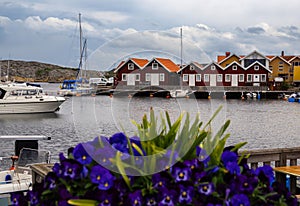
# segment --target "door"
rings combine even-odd
[[[158,74],[154,73],[156,74],[151,74],[151,86],[159,86],[159,74]]]
[[[210,77],[210,86],[216,86],[216,74],[211,74]]]
[[[134,86],[135,84],[135,74],[128,74],[127,77],[127,85],[130,86]]]
[[[235,74],[230,77],[232,77],[231,80],[231,86],[238,86],[238,76],[239,75]]]
[[[193,74],[189,74],[189,86],[195,86],[195,75]]]
[[[255,74],[253,78],[253,82],[259,82],[259,75],[257,74]]]

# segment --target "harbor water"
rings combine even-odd
[[[185,112],[189,113],[192,121],[197,113],[205,124],[221,105],[222,109],[216,117],[212,124],[213,131],[217,131],[227,119],[231,121],[230,125],[226,133],[231,134],[226,144],[231,145],[240,142],[248,142],[243,148],[248,149],[279,148],[300,146],[300,104],[281,100],[242,100],[234,99],[230,100],[220,99],[194,99],[193,97],[187,98],[170,99],[154,97],[133,97],[129,98],[125,95],[114,94],[112,98],[105,95],[74,97],[67,98],[66,102],[63,103],[60,110],[56,113],[38,114],[24,114],[0,115],[0,135],[43,135],[51,137],[51,140],[39,141],[39,148],[51,151],[53,161],[56,161],[60,152],[66,153],[68,148],[74,146],[78,143],[91,140],[95,137],[101,135],[109,137],[111,135],[124,129],[129,136],[135,135],[136,128],[131,121],[141,122],[143,115],[148,114],[151,107],[158,116],[165,111],[169,112],[170,116],[173,121],[178,118],[180,113]],[[14,144],[10,141],[2,141],[0,145],[0,156],[9,156],[13,154],[14,150]],[[43,84],[43,88],[50,93],[59,89],[59,84]]]

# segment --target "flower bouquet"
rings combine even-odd
[[[230,205],[234,206],[263,205],[297,205],[297,200],[285,187],[274,181],[274,174],[271,166],[265,166],[252,170],[247,163],[247,155],[239,156],[237,152],[245,143],[241,143],[226,148],[226,141],[229,135],[224,133],[229,125],[229,120],[214,134],[211,129],[211,122],[220,110],[220,107],[205,126],[199,119],[199,115],[196,116],[194,121],[190,122],[189,113],[181,114],[173,124],[167,112],[159,118],[155,117],[154,110],[150,110],[149,121],[145,114],[141,123],[133,122],[137,127],[137,132],[135,136],[129,138],[125,133],[117,133],[109,137],[100,136],[89,142],[81,143],[74,147],[69,149],[67,156],[61,153],[59,157],[59,162],[54,164],[53,171],[47,174],[42,183],[33,185],[33,189],[25,196],[21,193],[11,194],[12,205],[97,205],[101,206],[116,205],[152,206],[193,205]]]

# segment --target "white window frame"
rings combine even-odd
[[[217,82],[222,82],[223,80],[223,75],[221,74],[217,74]]]
[[[196,82],[201,82],[201,74],[196,74]]]
[[[135,81],[140,81],[140,74],[136,74],[135,77]]]
[[[232,68],[232,70],[237,70],[237,66],[235,65],[233,65]]]
[[[186,82],[188,81],[188,76],[190,75],[186,74],[183,74],[183,81]]]
[[[148,81],[146,82],[151,81],[151,74],[150,73],[146,73],[145,76],[145,81]]]
[[[231,80],[231,75],[229,74],[225,74],[225,82],[230,82]]]
[[[209,79],[210,75],[208,74],[204,74],[204,82],[209,82]]]
[[[195,70],[194,66],[192,65],[190,65],[190,70]]]
[[[127,81],[127,74],[124,74],[123,72],[122,77],[122,81]]]
[[[257,65],[255,65],[254,68],[255,71],[258,71],[259,70],[259,66]]]
[[[216,69],[215,65],[212,65],[211,68],[211,70],[216,70]]]
[[[152,70],[158,70],[158,63],[152,63]]]
[[[261,74],[261,82],[266,82],[266,74]]]
[[[252,82],[252,74],[247,74],[247,82]]]
[[[239,82],[244,82],[244,74],[239,74]]]
[[[128,70],[134,70],[134,64],[132,63],[128,63]]]
[[[160,73],[159,76],[159,81],[164,82],[165,80],[165,74],[164,73]]]

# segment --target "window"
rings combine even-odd
[[[225,82],[230,82],[230,81],[231,77],[230,79],[231,75],[230,74],[226,74],[225,77]]]
[[[252,82],[252,75],[251,74],[247,74],[247,82]]]
[[[232,68],[232,70],[237,70],[237,66],[235,64]]]
[[[134,70],[134,64],[133,63],[129,63],[128,66],[128,70]]]
[[[135,77],[135,81],[140,81],[140,74],[136,74]]]
[[[127,74],[122,74],[122,81],[127,81]]]
[[[186,81],[184,82],[188,81],[188,74],[183,74],[183,81]]]
[[[239,82],[244,82],[244,74],[239,74]]]
[[[217,82],[222,82],[222,74],[217,74]]]
[[[192,64],[190,67],[190,70],[195,70],[194,66]]]
[[[211,66],[211,70],[215,70],[215,66],[213,66],[215,65]]]
[[[164,73],[160,73],[159,76],[159,81],[165,81],[165,77]]]
[[[254,70],[257,70],[255,71],[259,70],[259,66],[257,64],[255,67],[254,65]]]
[[[261,80],[262,82],[266,82],[266,75],[264,74],[261,75]]]
[[[269,66],[269,69],[272,71],[273,70],[273,66]]]
[[[201,82],[201,74],[196,74],[196,80],[197,82]]]
[[[209,82],[209,74],[204,74],[204,80],[205,82]]]
[[[150,73],[146,73],[145,76],[145,81],[151,81],[151,74]]]
[[[158,64],[156,63],[152,63],[152,68],[153,70],[157,70],[158,68]]]

